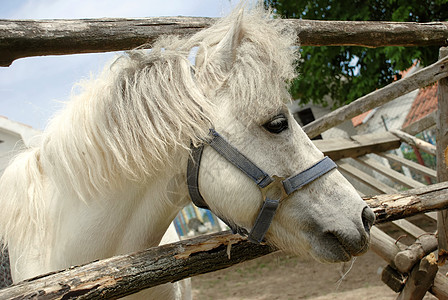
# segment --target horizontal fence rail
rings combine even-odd
[[[190,35],[212,25],[217,19],[200,17],[153,17],[151,18],[129,19],[114,18],[69,20],[0,20],[0,66],[8,66],[15,60],[19,58],[34,56],[105,52],[133,49],[147,43],[148,47],[160,36],[168,34],[183,35]],[[338,45],[371,47],[394,46],[443,46],[448,45],[448,22],[417,23],[399,22],[332,21],[285,19],[284,21],[297,30],[300,44],[304,46],[334,46]]]

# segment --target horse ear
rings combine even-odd
[[[203,64],[209,62],[213,62],[213,64],[218,66],[224,71],[229,71],[231,68],[235,59],[236,54],[236,50],[241,40],[242,26],[242,20],[244,11],[242,8],[236,15],[236,17],[230,25],[229,29],[223,38],[216,46],[208,55],[207,59],[205,59],[205,53],[199,49],[197,58],[196,59],[196,64],[199,68]]]

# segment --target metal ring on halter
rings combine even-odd
[[[262,195],[263,203],[267,198],[271,199],[276,200],[280,202],[286,198],[288,197],[288,195],[285,189],[283,182],[285,179],[284,177],[280,177],[276,175],[272,175],[273,180],[270,184],[262,188],[260,188]]]

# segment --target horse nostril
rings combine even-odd
[[[364,228],[367,233],[370,233],[370,228],[372,227],[375,220],[375,215],[372,210],[368,207],[365,207],[362,212],[362,221]]]

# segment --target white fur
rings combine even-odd
[[[271,175],[290,176],[310,166],[322,157],[322,153],[313,145],[289,114],[284,103],[289,100],[286,84],[295,77],[294,61],[297,57],[291,45],[295,43],[295,33],[260,9],[249,12],[239,9],[210,28],[188,38],[167,37],[158,41],[151,50],[133,51],[117,59],[97,78],[81,83],[82,89],[51,122],[45,133],[41,144],[19,155],[5,172],[0,183],[0,237],[9,245],[13,277],[16,282],[42,273],[158,245],[170,223],[181,208],[189,202],[186,184],[186,167],[190,143],[200,144],[212,126],[241,151]],[[267,236],[268,241],[283,249],[299,252],[304,249],[322,261],[341,261],[366,251],[368,235],[362,230],[361,212],[365,205],[351,186],[337,171],[333,171],[283,201]],[[261,204],[260,193],[254,183],[207,146],[200,170],[200,190],[212,209],[232,222],[250,229]],[[136,294],[135,298],[163,299],[189,297],[189,293],[180,293],[182,287],[169,284]],[[267,132],[261,125],[282,112],[289,118],[290,128],[278,135]],[[187,57],[192,47],[199,47],[195,67],[191,66]],[[344,249],[354,248],[349,255]],[[341,237],[341,243],[335,238],[335,234]]]

